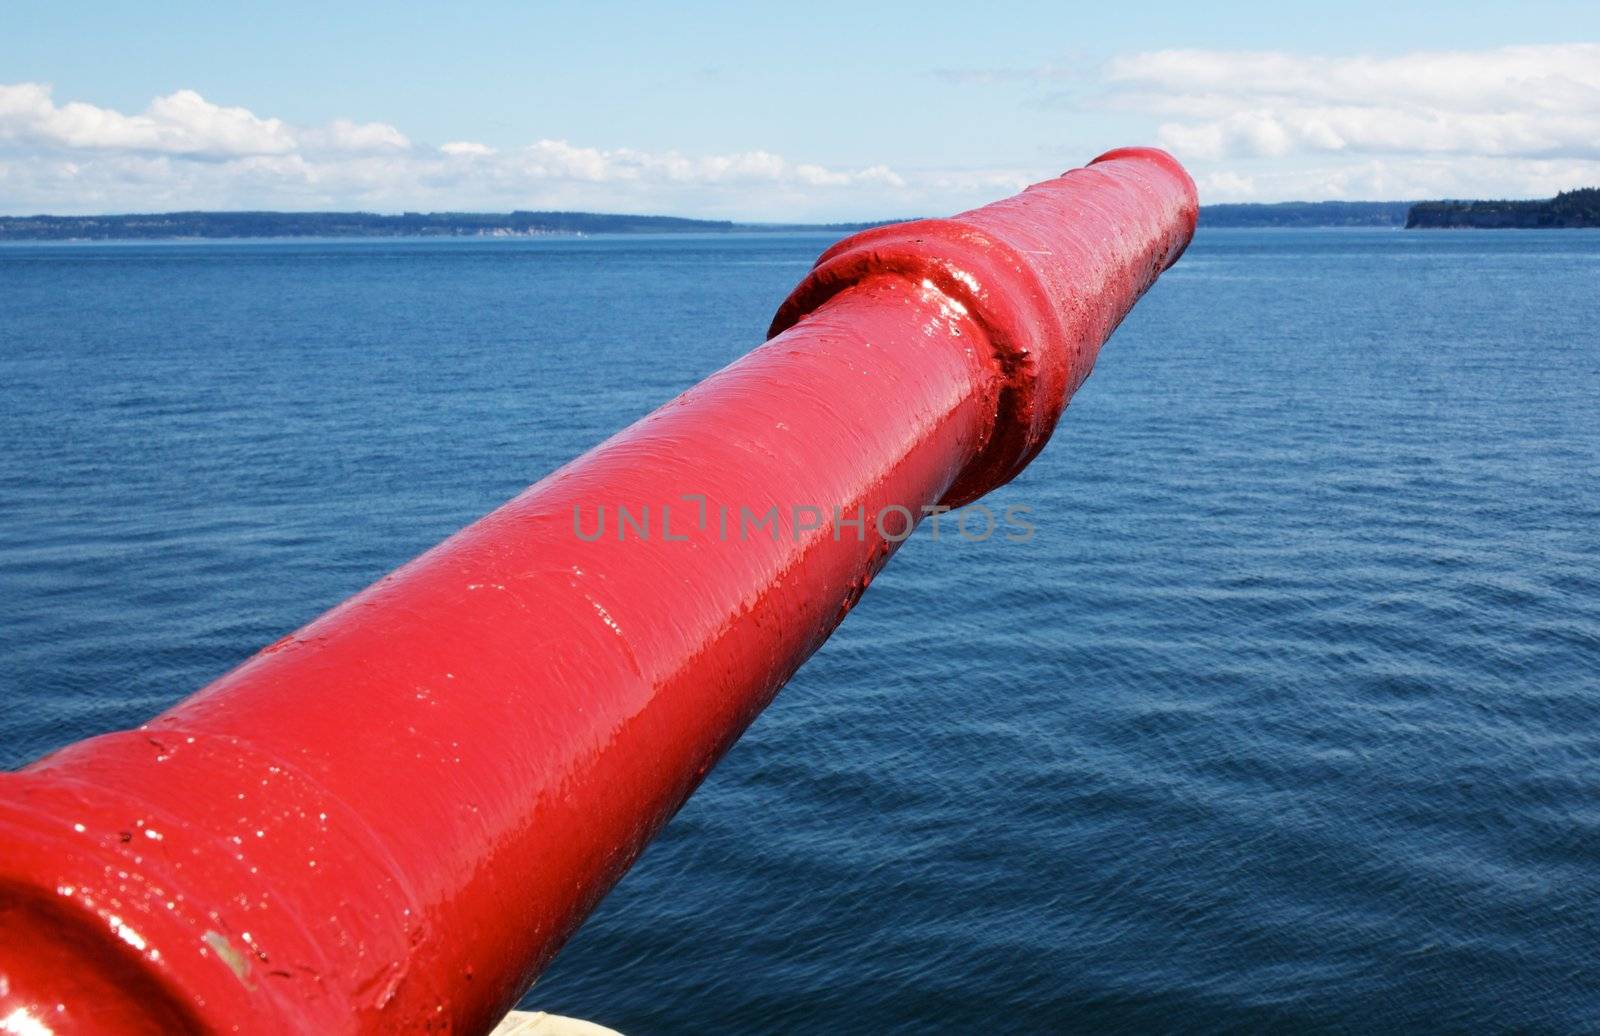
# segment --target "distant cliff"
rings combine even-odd
[[[1587,188],[1560,193],[1550,200],[1514,201],[1439,201],[1419,203],[1411,207],[1406,223],[1406,228],[1567,228],[1600,227],[1600,188]]]
[[[763,225],[662,216],[520,211],[503,214],[481,213],[411,213],[388,215],[358,212],[187,212],[90,216],[56,216],[0,217],[0,240],[126,240],[130,239],[350,237],[491,237],[613,233],[734,233],[764,230],[810,230],[849,231],[873,224]]]
[[[1249,203],[1204,205],[1200,207],[1199,224],[1204,227],[1399,227],[1405,225],[1410,202],[1325,201],[1319,202]]]

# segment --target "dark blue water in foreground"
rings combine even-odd
[[[1041,459],[990,503],[1031,506],[1038,531],[1031,544],[914,537],[833,639],[778,698],[536,987],[528,1002],[642,1034],[723,1032],[1595,1031],[1600,1008],[1600,233],[1206,232],[1127,321]],[[0,247],[0,762],[15,766],[67,740],[147,718],[755,344],[777,302],[827,239],[780,236],[481,242]]]

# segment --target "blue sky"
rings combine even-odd
[[[581,208],[771,219],[846,219],[942,212],[980,203],[1122,144],[1160,143],[1192,167],[1206,201],[1449,196],[1535,196],[1600,180],[1600,4],[1526,3],[1497,10],[1459,3],[1199,4],[924,3],[363,5],[283,3],[246,12],[219,4],[79,5],[10,2],[0,17],[0,212],[83,212],[197,208]]]

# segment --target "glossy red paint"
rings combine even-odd
[[[873,518],[887,508],[966,502],[1010,479],[1041,449],[1107,335],[1191,238],[1197,211],[1193,181],[1163,152],[1129,148],[972,213],[868,231],[833,246],[780,310],[767,343],[142,727],[76,743],[0,780],[0,1020],[17,1010],[58,1032],[226,1031],[330,1033],[487,1030],[506,1011],[758,712],[839,623],[896,547]],[[617,507],[649,515],[648,539],[631,524],[619,539]],[[771,533],[738,518],[778,509]],[[602,505],[611,521],[591,543]]]

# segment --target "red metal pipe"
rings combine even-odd
[[[1126,149],[972,213],[866,231],[832,247],[778,312],[769,342],[142,727],[76,743],[0,779],[0,1026],[34,1021],[54,1032],[254,1031],[328,1033],[487,1029],[506,1011],[751,720],[842,619],[895,547],[906,513],[970,500],[1012,478],[1043,445],[1102,344],[1136,300],[1188,244],[1197,214],[1194,184],[1174,159],[1158,150]]]

